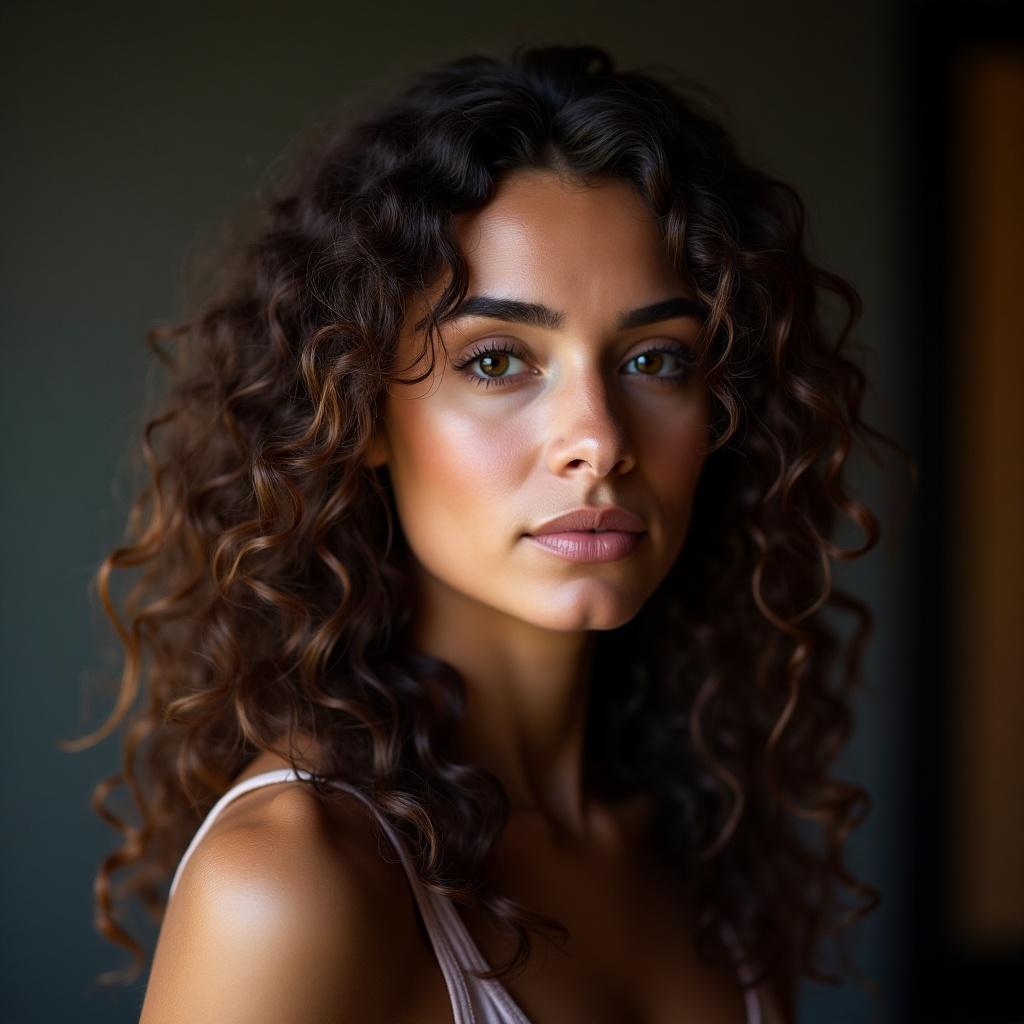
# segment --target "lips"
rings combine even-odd
[[[525,537],[528,543],[539,546],[569,562],[593,563],[617,561],[632,553],[642,541],[643,533],[613,530],[592,532],[582,531],[571,531]]]
[[[549,519],[527,533],[528,536],[540,536],[559,533],[597,531],[595,532],[616,531],[631,533],[645,533],[645,523],[640,517],[622,508],[614,506],[586,507],[576,509]]]

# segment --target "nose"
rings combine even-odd
[[[548,460],[549,469],[556,475],[583,473],[600,478],[613,474],[620,475],[627,473],[635,466],[635,455],[626,425],[598,371],[583,377],[575,375],[551,394],[552,407],[549,433]]]

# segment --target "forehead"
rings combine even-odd
[[[613,179],[592,179],[586,182],[550,171],[529,169],[514,172],[500,182],[489,202],[479,209],[455,216],[454,234],[469,273],[468,293],[539,303],[564,313],[565,328],[605,332],[624,309],[636,308],[676,296],[693,294],[675,271],[665,253],[654,214],[628,183]],[[440,297],[445,282],[439,281],[410,309],[403,335],[408,341],[416,334],[412,327]]]
[[[679,293],[681,282],[666,257],[654,215],[629,183],[612,179],[585,182],[548,171],[517,171],[501,182],[491,200],[482,208],[456,217],[455,234],[470,271],[469,291],[544,303],[566,312],[569,321],[587,310],[614,310]]]

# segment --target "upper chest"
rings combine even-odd
[[[740,1024],[746,1020],[744,997],[737,980],[699,962],[693,943],[693,925],[679,889],[651,857],[619,851],[612,855],[572,853],[540,844],[525,831],[504,838],[496,862],[502,894],[541,914],[557,918],[570,932],[561,949],[533,933],[531,957],[522,973],[501,982],[533,1024],[567,1020],[586,1021],[590,1024]],[[433,952],[425,938],[416,997],[418,1021],[452,1021],[448,995]],[[515,941],[490,927],[481,914],[459,907],[457,911],[489,965],[495,966],[513,953]]]

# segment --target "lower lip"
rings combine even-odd
[[[526,535],[527,538],[566,560],[577,562],[608,562],[620,559],[631,553],[639,543],[643,534],[623,531],[608,531],[593,533],[585,531],[575,531],[536,535]]]

